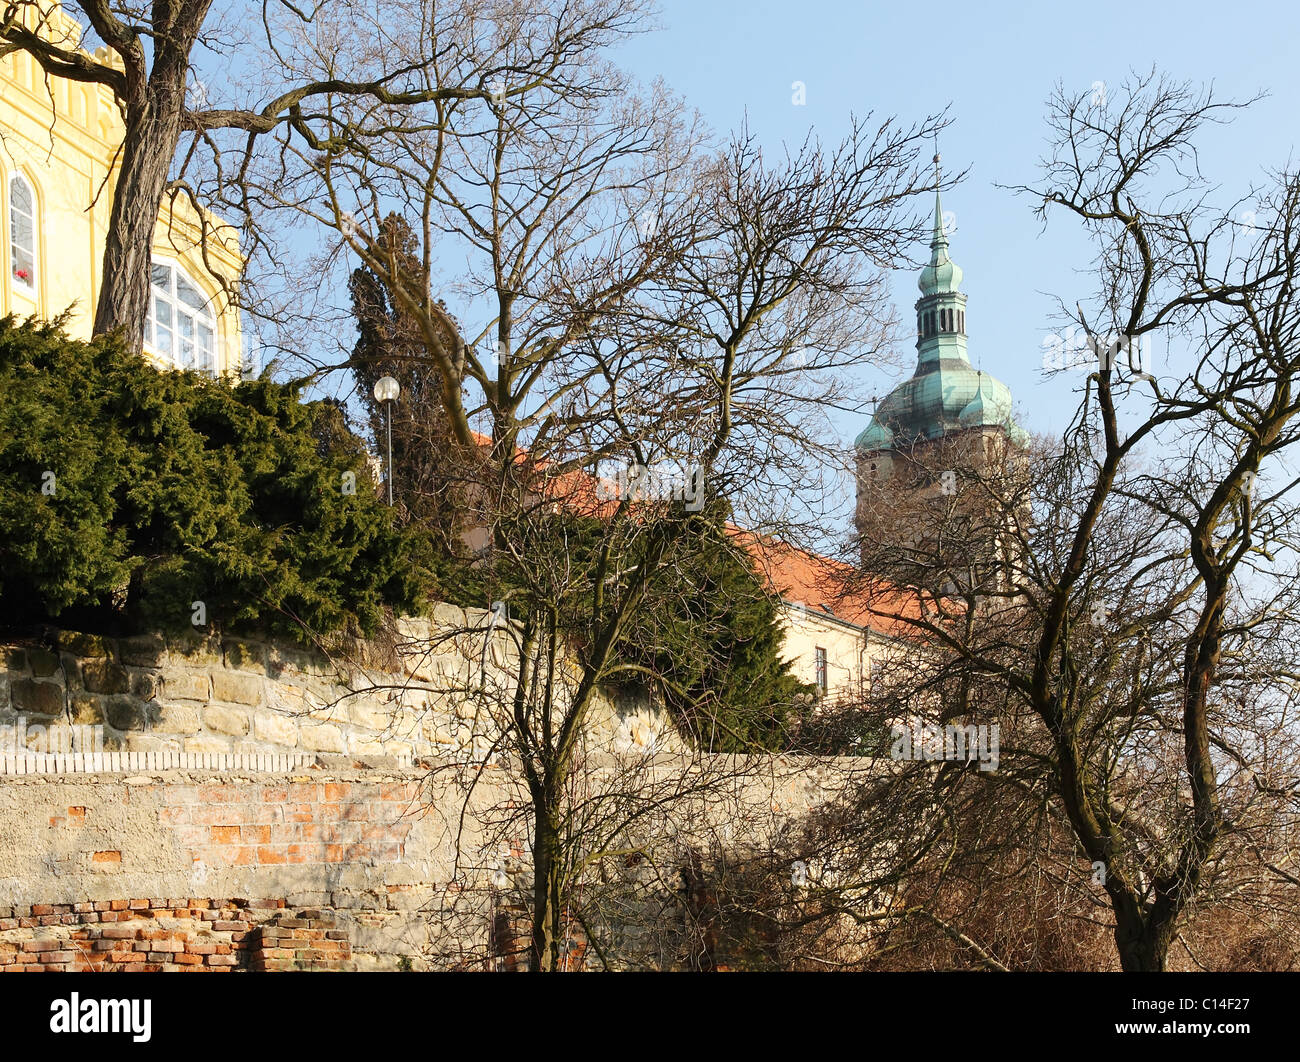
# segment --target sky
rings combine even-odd
[[[1011,386],[1019,421],[1033,431],[1058,431],[1073,408],[1077,374],[1043,374],[1043,341],[1060,327],[1053,319],[1057,295],[1069,305],[1089,294],[1091,249],[1072,220],[1060,214],[1043,228],[1028,201],[997,185],[1034,183],[1047,142],[1046,101],[1059,81],[1070,94],[1115,91],[1130,72],[1157,68],[1177,79],[1213,86],[1217,97],[1245,99],[1265,90],[1270,96],[1200,140],[1202,168],[1230,202],[1295,155],[1300,86],[1300,6],[1282,2],[1168,5],[1098,2],[1046,5],[941,2],[918,6],[827,0],[662,0],[660,31],[633,39],[613,54],[616,61],[645,81],[661,75],[721,135],[739,127],[746,117],[765,148],[797,147],[810,128],[829,146],[846,134],[851,114],[895,115],[906,124],[949,106],[952,124],[939,143],[945,172],[970,171],[965,182],[944,195],[944,212],[952,212],[951,255],[964,271],[971,361]],[[893,276],[896,306],[906,322],[918,293],[914,269]],[[881,397],[915,364],[909,348],[904,370],[862,378]],[[836,418],[846,444],[867,425],[870,409]],[[795,81],[806,86],[806,104],[792,103]],[[1157,374],[1164,352],[1153,350]]]

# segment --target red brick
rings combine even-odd
[[[52,905],[46,904],[34,904],[31,908],[31,915],[36,916],[49,915],[54,913],[54,909]]]
[[[118,850],[109,850],[107,851],[97,851],[92,854],[92,862],[99,864],[121,864],[121,852]]]
[[[128,902],[127,907],[133,911],[142,911],[150,908],[150,902],[146,899],[133,899]]]
[[[203,960],[201,955],[182,952],[174,955],[174,960],[177,964],[194,966],[202,964]]]
[[[49,951],[40,953],[40,958],[43,963],[50,964],[62,964],[72,962],[77,952],[70,950],[60,950],[58,951]]]
[[[257,825],[240,827],[239,840],[246,844],[267,844],[270,840],[271,830],[269,825]]]
[[[287,853],[281,847],[266,846],[262,846],[257,849],[257,859],[260,864],[282,864],[287,862]]]
[[[325,783],[324,788],[324,801],[335,801],[346,799],[352,790],[350,784],[344,783]]]
[[[205,957],[205,964],[212,967],[232,967],[237,965],[237,958],[233,955],[214,954]]]

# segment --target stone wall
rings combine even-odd
[[[324,911],[338,923],[328,929],[350,943],[349,962],[357,969],[419,968],[429,960],[432,933],[448,925],[442,907],[476,908],[470,885],[486,893],[488,869],[472,862],[477,831],[460,823],[464,792],[452,784],[431,796],[426,777],[410,771],[364,770],[333,772],[318,768],[282,779],[259,774],[199,774],[171,770],[154,774],[7,778],[0,785],[0,952],[7,941],[24,946],[34,939],[21,933],[50,928],[54,939],[98,940],[89,921],[179,920],[157,926],[182,942],[199,919],[220,923],[211,931],[249,932],[229,918],[199,912],[238,906],[247,919],[261,920],[259,911],[283,908]],[[477,910],[461,950],[485,958],[490,923],[488,915]],[[480,800],[493,800],[491,779],[482,785]],[[243,937],[208,942],[240,944]]]
[[[487,617],[443,608],[433,621],[404,621],[396,643],[344,662],[261,641],[196,637],[108,639],[70,633],[3,648],[6,670],[0,673],[0,726],[42,726],[41,741],[70,728],[103,726],[105,752],[33,756],[0,752],[0,968],[315,969],[513,969],[521,965],[531,881],[527,850],[529,800],[521,773],[493,749],[493,718],[510,683],[510,646],[504,632],[475,628]],[[672,920],[683,849],[769,844],[868,762],[691,755],[651,705],[601,702],[586,736],[571,796],[588,814],[636,822],[637,836],[600,841],[640,853],[634,860],[617,855],[599,864],[601,897],[585,892],[581,902],[618,927],[592,949],[638,956],[633,965],[672,965],[672,931],[653,936]],[[576,928],[569,949],[575,969],[583,964],[586,942]]]
[[[184,754],[173,766],[205,766],[195,755],[321,754],[392,765],[445,755],[484,758],[499,734],[492,724],[491,693],[511,688],[513,647],[505,630],[489,628],[489,612],[438,605],[433,620],[402,619],[394,643],[382,654],[367,646],[362,653],[332,658],[271,642],[187,633],[115,639],[73,632],[52,632],[44,643],[1,646],[5,666],[0,679],[0,736],[17,736],[16,744],[80,752],[86,728],[102,727],[103,751]],[[591,731],[609,744],[653,746],[667,742],[671,729],[663,715],[642,704],[623,708],[604,701]]]

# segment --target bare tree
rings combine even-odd
[[[1061,439],[1013,461],[968,466],[960,490],[944,498],[882,484],[879,505],[914,506],[924,533],[912,542],[865,545],[866,564],[926,591],[931,607],[893,617],[923,636],[929,649],[892,695],[931,693],[933,720],[1000,725],[1009,740],[988,782],[1050,797],[1038,830],[1008,825],[1021,850],[1043,845],[1030,865],[1068,881],[1071,856],[1058,827],[1067,823],[1077,849],[1076,900],[1092,887],[1107,900],[1119,964],[1126,970],[1165,970],[1178,933],[1196,918],[1298,903],[1289,837],[1300,779],[1295,730],[1296,478],[1288,459],[1298,441],[1295,273],[1300,180],[1280,172],[1254,193],[1252,225],[1242,225],[1239,204],[1215,208],[1196,167],[1195,139],[1205,124],[1231,116],[1231,105],[1154,75],[1136,78],[1106,105],[1058,93],[1050,108],[1056,142],[1041,185],[1029,190],[1043,214],[1065,210],[1097,240],[1097,292],[1068,313],[1088,338],[1091,358],[1076,417]],[[972,542],[996,543],[997,564],[971,568]],[[1170,364],[1156,367],[1145,353],[1153,336],[1169,337]],[[1071,901],[1081,924],[1091,915]]]
[[[227,162],[214,135],[229,130],[245,138],[226,147],[237,170],[247,164],[264,134],[298,136],[321,149],[337,135],[327,110],[317,110],[324,100],[359,99],[387,113],[418,105],[492,99],[497,81],[510,80],[506,94],[522,92],[543,80],[569,49],[607,36],[635,14],[616,12],[611,5],[556,5],[523,19],[513,5],[477,0],[438,5],[430,18],[421,4],[390,3],[369,12],[353,3],[325,3],[308,11],[288,2],[214,12],[212,0],[84,0],[77,5],[90,24],[90,33],[72,38],[57,0],[7,0],[0,26],[0,56],[20,50],[32,56],[47,76],[107,86],[112,92],[123,117],[124,131],[106,235],[100,293],[93,326],[96,334],[123,327],[129,343],[142,344],[147,314],[151,244],[163,199],[180,197],[199,207],[195,157],[200,147],[211,148],[210,162],[220,174]],[[227,76],[224,84],[195,81],[196,52],[213,54]],[[526,31],[529,53],[501,62],[495,50],[518,31]],[[270,56],[262,79],[239,77],[237,67],[255,68],[254,50]],[[82,45],[98,39],[108,55],[89,54]],[[261,27],[261,41],[243,29],[244,22]],[[177,169],[177,153],[185,136],[191,138]]]
[[[637,670],[619,651],[675,557],[716,529],[720,499],[748,512],[791,511],[784,499],[804,485],[817,454],[831,452],[816,421],[843,390],[830,369],[886,357],[892,323],[884,313],[884,273],[922,231],[913,197],[934,187],[921,159],[940,118],[909,128],[855,122],[851,136],[832,153],[809,141],[793,156],[770,162],[747,132],[720,152],[706,152],[691,118],[659,88],[645,99],[592,48],[558,71],[549,84],[497,99],[491,115],[438,104],[425,134],[353,120],[356,101],[336,101],[337,138],[325,151],[297,148],[276,161],[290,169],[250,173],[238,192],[252,202],[275,202],[333,229],[421,327],[429,364],[442,374],[444,404],[480,537],[477,571],[510,620],[516,667],[509,685],[489,698],[498,752],[510,755],[527,787],[532,968],[562,967],[566,920],[587,867],[600,863],[617,826],[653,798],[629,795],[624,783],[590,792],[580,786],[583,738],[608,685]],[[382,220],[394,211],[423,239],[419,269],[406,268],[379,240]],[[444,257],[458,265],[455,281],[442,284],[437,263]],[[667,487],[669,467],[685,478]]]

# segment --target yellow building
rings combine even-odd
[[[100,285],[105,238],[124,125],[108,87],[45,76],[36,60],[18,51],[0,61],[0,313],[51,319],[70,308],[69,333],[83,339],[90,335]],[[207,214],[206,262],[201,241],[203,216],[179,197],[171,207],[165,199],[154,237],[150,318],[144,339],[145,353],[160,367],[192,368],[214,373],[237,373],[242,365],[239,315],[229,296],[244,266],[234,229]],[[64,48],[76,47],[85,32],[80,24],[56,9],[41,33]],[[93,53],[100,63],[117,59],[105,48]]]
[[[908,657],[917,651],[917,640],[906,618],[917,616],[915,596],[880,580],[863,580],[860,573],[848,565],[774,539],[736,531],[736,540],[748,551],[762,580],[780,598],[783,635],[782,657],[790,663],[793,676],[815,687],[824,705],[868,705],[879,667]]]

